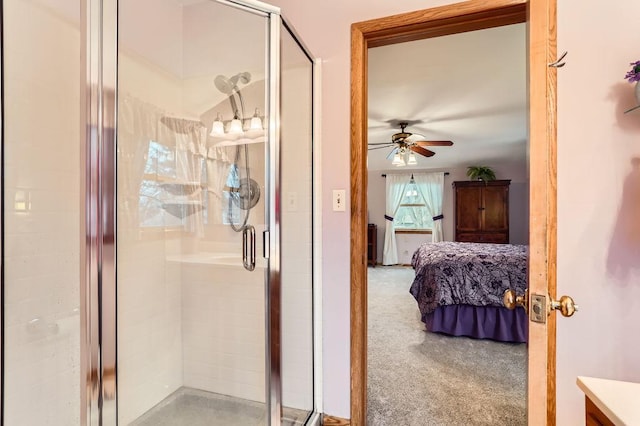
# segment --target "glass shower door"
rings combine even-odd
[[[80,77],[81,61],[80,0],[64,0],[55,2],[4,0],[2,6],[3,141],[2,182],[3,207],[2,310],[3,322],[2,425],[75,425],[80,423],[81,408],[80,369],[80,281],[79,277],[80,203],[82,172],[80,166]]]
[[[266,69],[268,15],[211,1],[191,1],[119,0],[117,170],[117,244],[118,424],[146,425],[258,425],[267,423],[265,370],[265,294],[267,263],[263,258],[262,233],[267,230],[265,171],[266,153]]]
[[[259,2],[237,0],[85,0],[33,1],[7,0],[2,4],[3,112],[2,393],[2,424],[271,425],[305,423],[313,409],[313,204],[311,116],[312,61],[280,18],[279,10]]]
[[[281,287],[282,393],[283,419],[293,425],[302,425],[314,409],[314,325],[313,321],[314,303],[313,280],[314,232],[313,211],[314,207],[313,156],[313,61],[289,27],[283,24],[281,30],[281,57],[280,178],[281,210],[280,214],[281,230]]]

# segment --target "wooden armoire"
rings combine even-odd
[[[509,190],[510,180],[496,180],[492,181],[459,181],[453,182],[455,206],[455,241],[464,242],[499,243],[509,243]]]

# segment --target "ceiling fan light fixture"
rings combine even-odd
[[[417,164],[417,160],[415,154],[412,152],[410,152],[408,156],[408,159],[407,164],[410,165],[415,165]]]
[[[398,167],[401,167],[406,165],[404,158],[399,154],[401,153],[396,153],[394,156],[392,163],[392,165],[394,165]]]
[[[387,161],[393,156],[392,165],[399,167],[410,165],[411,166],[418,166],[417,155],[425,157],[431,157],[437,153],[427,148],[431,146],[440,147],[451,146],[454,142],[447,140],[426,140],[424,136],[416,133],[412,133],[406,130],[409,123],[404,121],[398,123],[400,127],[400,132],[392,134],[390,142],[382,142],[368,143],[368,151],[392,148],[386,157]]]

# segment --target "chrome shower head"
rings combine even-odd
[[[219,75],[215,77],[214,83],[217,89],[221,92],[225,94],[230,95],[235,92],[239,90],[238,83],[244,84],[248,84],[251,80],[251,74],[248,72],[243,72],[235,75],[229,78],[222,75]]]
[[[231,81],[235,84],[239,83],[238,82],[238,81],[243,84],[248,84],[251,80],[251,74],[248,72],[243,72],[235,75],[231,77]]]
[[[224,94],[231,95],[237,87],[235,83],[234,83],[228,78],[222,75],[219,75],[215,77],[214,83],[217,89]]]

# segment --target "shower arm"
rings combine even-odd
[[[238,112],[242,113],[239,118],[244,126],[245,113],[245,109],[243,97],[241,92],[239,88],[235,86],[232,91],[228,98],[231,106],[232,112],[236,117]],[[238,109],[238,105],[234,95],[237,95],[238,99],[240,103],[240,109]]]
[[[241,117],[238,117],[244,127],[245,110],[243,97],[241,91],[235,84],[231,92],[228,97],[234,116],[234,118],[237,117],[237,113],[241,112]],[[251,207],[245,211],[244,218],[240,227],[237,227],[229,216],[230,227],[236,232],[245,232],[250,225],[247,225],[249,214]],[[250,186],[251,178],[248,161],[248,148],[247,144],[244,144],[245,164],[245,169],[247,184],[250,194]],[[234,164],[237,164],[240,153],[240,145],[236,145]],[[241,110],[238,110],[238,106],[234,95],[237,95],[240,105]],[[229,205],[231,208],[231,199],[229,199]],[[244,267],[248,269],[246,265]]]

